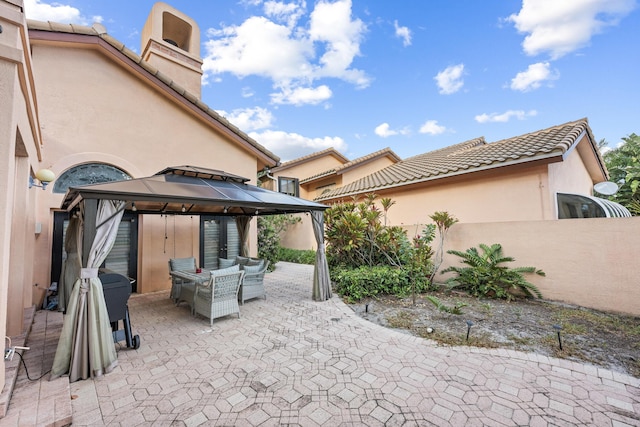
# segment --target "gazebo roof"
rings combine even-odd
[[[126,209],[141,213],[203,215],[270,215],[325,210],[329,206],[254,186],[246,183],[249,179],[221,171],[191,166],[168,167],[150,177],[69,188],[60,207],[67,211],[75,210],[82,199],[95,199],[118,200],[127,202]]]

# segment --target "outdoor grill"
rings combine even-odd
[[[99,277],[102,282],[105,301],[113,333],[113,338],[115,343],[125,340],[128,348],[138,349],[140,346],[140,339],[138,335],[133,336],[132,334],[128,306],[128,300],[131,293],[131,280],[125,276],[105,269],[101,269]],[[122,321],[123,329],[119,329],[119,322]]]

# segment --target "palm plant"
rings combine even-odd
[[[449,278],[446,283],[451,288],[462,288],[472,295],[479,297],[490,297],[510,300],[514,298],[514,291],[520,291],[528,298],[543,298],[537,287],[524,278],[524,273],[534,273],[541,276],[545,276],[544,272],[533,267],[523,267],[509,268],[500,264],[515,261],[514,258],[504,256],[501,244],[494,244],[490,246],[480,243],[481,254],[475,246],[463,252],[452,250],[446,252],[461,257],[461,262],[468,266],[462,267],[451,266],[441,272],[457,272],[457,277]]]

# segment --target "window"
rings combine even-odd
[[[630,212],[620,204],[607,200],[591,196],[570,194],[557,193],[558,211],[558,219],[579,218],[591,218],[614,217],[627,217],[631,216]]]
[[[279,192],[282,193],[297,197],[299,197],[299,180],[296,178],[278,177],[278,182]]]
[[[132,177],[125,172],[111,165],[99,163],[91,163],[73,167],[64,172],[54,183],[53,193],[65,193],[71,187],[77,187],[85,185],[95,184],[107,182],[128,180]]]

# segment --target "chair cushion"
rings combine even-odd
[[[230,267],[225,268],[211,271],[211,276],[213,277],[230,273],[236,272],[240,270],[240,265],[237,265],[237,264]]]
[[[242,268],[245,272],[247,274],[257,273],[261,271],[263,268],[263,266],[261,262],[259,265],[246,265],[242,266]]]
[[[227,268],[232,266],[236,264],[236,259],[232,259],[220,258],[218,259],[219,263],[219,268]]]
[[[246,265],[251,266],[255,266],[259,265],[261,266],[263,265],[263,261],[264,260],[251,258],[247,261]]]
[[[236,260],[238,264],[243,265],[247,264],[250,259],[249,257],[237,256],[236,255]]]
[[[190,257],[188,258],[173,258],[169,260],[170,271],[183,270],[196,270],[196,262],[195,257]]]

